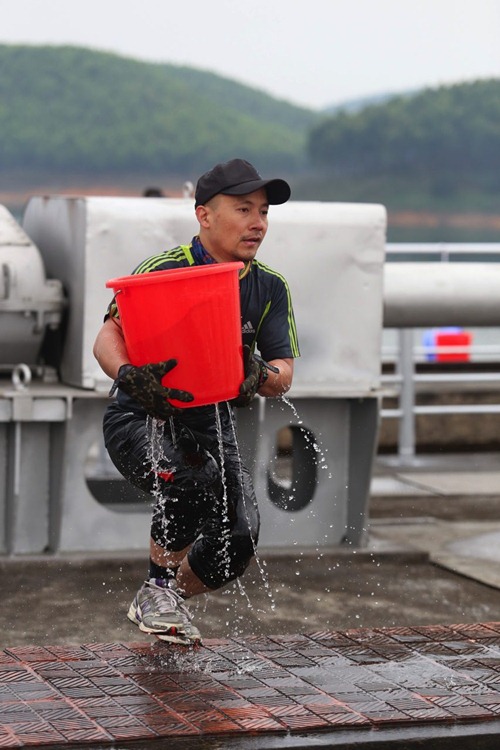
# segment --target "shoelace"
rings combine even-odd
[[[162,587],[155,583],[148,581],[147,583],[152,592],[153,602],[156,610],[159,614],[168,613],[173,605],[176,610],[181,612],[190,624],[192,616],[180,595],[174,590],[168,587]],[[165,600],[166,595],[168,601],[169,599],[170,609],[167,609]]]

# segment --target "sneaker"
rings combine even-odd
[[[198,630],[191,622],[191,616],[182,598],[174,588],[162,579],[151,579],[145,581],[139,590],[130,606],[127,614],[128,618],[144,632],[153,634],[161,640],[184,645],[191,645],[201,642],[201,636]]]

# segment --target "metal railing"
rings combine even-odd
[[[473,415],[500,414],[500,404],[488,404],[482,403],[418,405],[416,401],[418,386],[422,384],[429,386],[464,386],[467,390],[473,392],[488,386],[500,390],[500,372],[453,372],[417,373],[416,368],[417,361],[425,361],[423,354],[442,354],[443,347],[427,348],[415,346],[415,329],[400,329],[398,333],[399,341],[399,356],[395,363],[395,374],[382,374],[382,385],[392,388],[399,400],[399,408],[382,408],[381,413],[382,418],[399,419],[398,434],[398,454],[402,457],[410,457],[415,455],[416,447],[416,431],[415,427],[416,417],[420,415],[428,415],[469,414]],[[464,354],[464,347],[446,347],[446,354]],[[500,359],[500,346],[488,348],[491,357],[486,361],[492,361],[491,356],[495,354],[495,359]],[[466,353],[473,353],[475,347],[471,347]]]
[[[458,355],[457,359],[467,360],[476,364],[485,363],[500,363],[500,330],[493,327],[496,321],[491,320],[491,330],[498,333],[498,343],[478,344],[474,343],[469,346],[424,346],[416,342],[416,328],[400,328],[396,330],[396,345],[383,345],[382,362],[394,364],[394,373],[382,375],[382,385],[391,390],[391,395],[397,396],[399,404],[397,408],[381,408],[382,419],[398,419],[398,454],[402,457],[413,457],[416,449],[416,417],[422,415],[468,414],[473,415],[500,414],[500,404],[475,403],[420,405],[415,402],[419,386],[442,388],[462,386],[469,392],[480,391],[489,386],[494,390],[500,390],[500,371],[495,372],[452,370],[449,363],[447,372],[417,372],[417,364],[430,362],[441,354]],[[493,263],[500,262],[500,243],[392,243],[388,243],[386,252],[387,262],[432,261],[443,263],[463,262],[467,261]]]
[[[392,262],[396,261],[403,262],[409,259],[426,260],[434,260],[438,262],[453,262],[457,260],[461,262],[473,261],[496,262],[500,261],[500,243],[386,243],[386,255],[387,261]]]

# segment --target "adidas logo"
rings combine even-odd
[[[242,334],[254,334],[255,330],[251,322],[249,321],[242,326]]]

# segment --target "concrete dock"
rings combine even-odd
[[[391,456],[377,458],[373,480],[367,543],[363,549],[264,551],[240,584],[192,604],[195,620],[206,640],[196,651],[167,646],[140,633],[125,617],[126,608],[146,572],[145,555],[72,556],[1,559],[2,581],[0,676],[0,748],[39,746],[148,747],[191,748],[241,748],[362,747],[499,748],[500,736],[500,461],[497,454],[436,455],[403,462]]]

